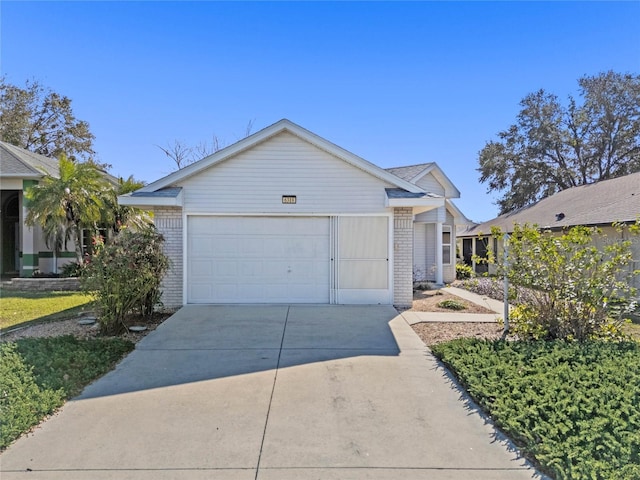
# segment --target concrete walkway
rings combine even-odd
[[[135,350],[112,371],[89,387],[33,433],[20,439],[0,456],[1,480],[19,479],[145,479],[303,480],[308,479],[514,479],[538,478],[535,472],[507,443],[465,397],[396,310],[387,306],[187,306],[140,342]]]
[[[493,314],[483,314],[465,313],[457,311],[445,312],[427,312],[405,311],[400,315],[411,325],[424,322],[460,322],[483,323],[494,323],[504,316],[504,306],[502,302],[462,289],[455,287],[448,286],[440,289],[443,292],[452,294],[493,311]]]

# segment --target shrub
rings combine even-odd
[[[497,258],[499,276],[506,274],[512,284],[525,290],[527,309],[518,310],[513,318],[515,328],[526,338],[573,339],[580,341],[619,333],[623,322],[623,316],[635,306],[630,300],[636,292],[630,285],[631,277],[628,268],[632,258],[629,241],[603,241],[604,245],[598,248],[594,237],[605,237],[600,228],[574,227],[559,236],[527,225],[523,226],[515,225],[514,231],[507,241],[508,255],[506,262],[501,258]],[[501,232],[494,231],[494,236],[505,238]]]
[[[43,417],[51,413],[62,404],[64,393],[60,390],[52,390],[39,387],[36,382],[32,369],[28,367],[18,352],[14,343],[1,343],[0,351],[0,449],[5,448],[23,432],[38,424]]]
[[[456,300],[450,299],[446,300],[443,300],[436,305],[441,308],[449,309],[454,310],[461,310],[466,309],[466,306],[462,303]]]
[[[125,228],[108,244],[103,243],[101,238],[96,238],[94,255],[86,266],[84,275],[80,278],[83,291],[94,294],[102,333],[111,334],[126,330],[125,318],[128,314],[136,312],[144,316],[152,313],[161,296],[160,282],[169,265],[169,261],[162,251],[163,237],[151,228],[135,232]]]
[[[472,267],[469,265],[462,263],[457,263],[455,267],[456,269],[456,278],[460,280],[467,279],[468,279],[474,276],[474,272]]]
[[[80,277],[82,273],[83,269],[83,265],[75,262],[71,262],[66,264],[62,266],[61,276],[66,278],[73,277]]]

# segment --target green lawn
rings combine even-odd
[[[134,343],[117,338],[102,338],[86,340],[79,340],[70,335],[52,338],[31,338],[0,344],[0,450],[5,448],[14,440],[40,422],[45,416],[50,414],[63,404],[65,400],[79,394],[84,387],[113,368],[116,363],[134,347]]]
[[[30,292],[1,289],[0,294],[0,329],[4,329],[33,321],[50,321],[73,317],[90,306],[91,297],[78,292]]]
[[[542,470],[557,479],[622,479],[640,478],[640,342],[594,342],[582,344],[562,342],[513,342],[462,339],[431,346],[433,353],[448,366],[473,398],[494,420],[497,426],[513,439],[523,452],[539,464]]]

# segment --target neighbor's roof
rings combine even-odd
[[[580,186],[567,189],[541,200],[533,205],[498,217],[470,228],[459,234],[459,236],[472,236],[490,233],[492,227],[498,227],[504,231],[511,232],[514,224],[525,224],[536,225],[542,228],[560,228],[581,225],[609,225],[615,222],[632,222],[640,217],[640,172],[587,185]]]
[[[32,152],[4,142],[0,142],[0,176],[7,178],[16,178],[35,179],[43,177],[46,174],[56,177],[59,175],[58,162],[57,160],[38,154]]]

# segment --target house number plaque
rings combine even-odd
[[[282,203],[285,204],[296,204],[297,202],[297,197],[294,195],[283,195],[282,198]]]

